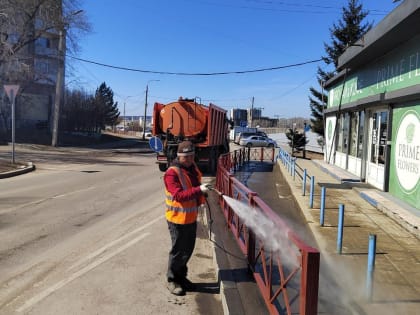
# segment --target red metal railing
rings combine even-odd
[[[285,238],[282,242],[283,251],[275,252],[268,250],[268,244],[264,244],[264,240],[259,239],[252,230],[241,219],[221,196],[219,201],[226,220],[243,254],[247,257],[249,266],[264,299],[270,314],[288,314],[317,315],[318,297],[319,270],[320,256],[319,251],[305,244],[269,206],[254,192],[250,190],[234,176],[234,172],[242,165],[252,160],[262,161],[271,156],[274,162],[274,149],[257,148],[242,148],[219,157],[216,181],[216,188],[225,195],[248,204],[260,211],[271,220],[278,231],[284,231]]]

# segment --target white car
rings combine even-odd
[[[239,143],[241,146],[254,147],[277,147],[277,145],[276,141],[270,138],[263,136],[254,135],[246,138],[242,138]]]

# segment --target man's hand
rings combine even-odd
[[[204,193],[206,193],[213,187],[209,184],[202,184],[201,186],[200,184],[200,190]]]

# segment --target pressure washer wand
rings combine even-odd
[[[212,187],[209,189],[215,192],[220,196],[223,196],[224,194],[215,188],[213,187]]]

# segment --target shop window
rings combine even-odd
[[[388,112],[374,112],[372,118],[372,123],[371,156],[371,162],[377,164],[385,164],[385,149],[387,140],[388,124]]]
[[[358,112],[354,112],[350,114],[350,129],[351,133],[350,138],[350,143],[349,154],[353,156],[357,156],[358,142],[359,113]]]
[[[342,135],[343,137],[342,128],[342,116],[339,116],[337,120],[337,124],[336,129],[338,132],[336,136],[336,151],[341,152],[342,152]]]
[[[349,143],[349,133],[350,117],[349,113],[344,113],[346,114],[343,114],[339,117],[338,122],[339,122],[337,128],[338,132],[337,145],[337,151],[340,152],[347,153],[347,151]]]
[[[358,144],[357,157],[359,158],[363,158],[364,146],[364,134],[365,116],[365,112],[363,111],[362,110],[359,114],[359,119],[358,138]]]

